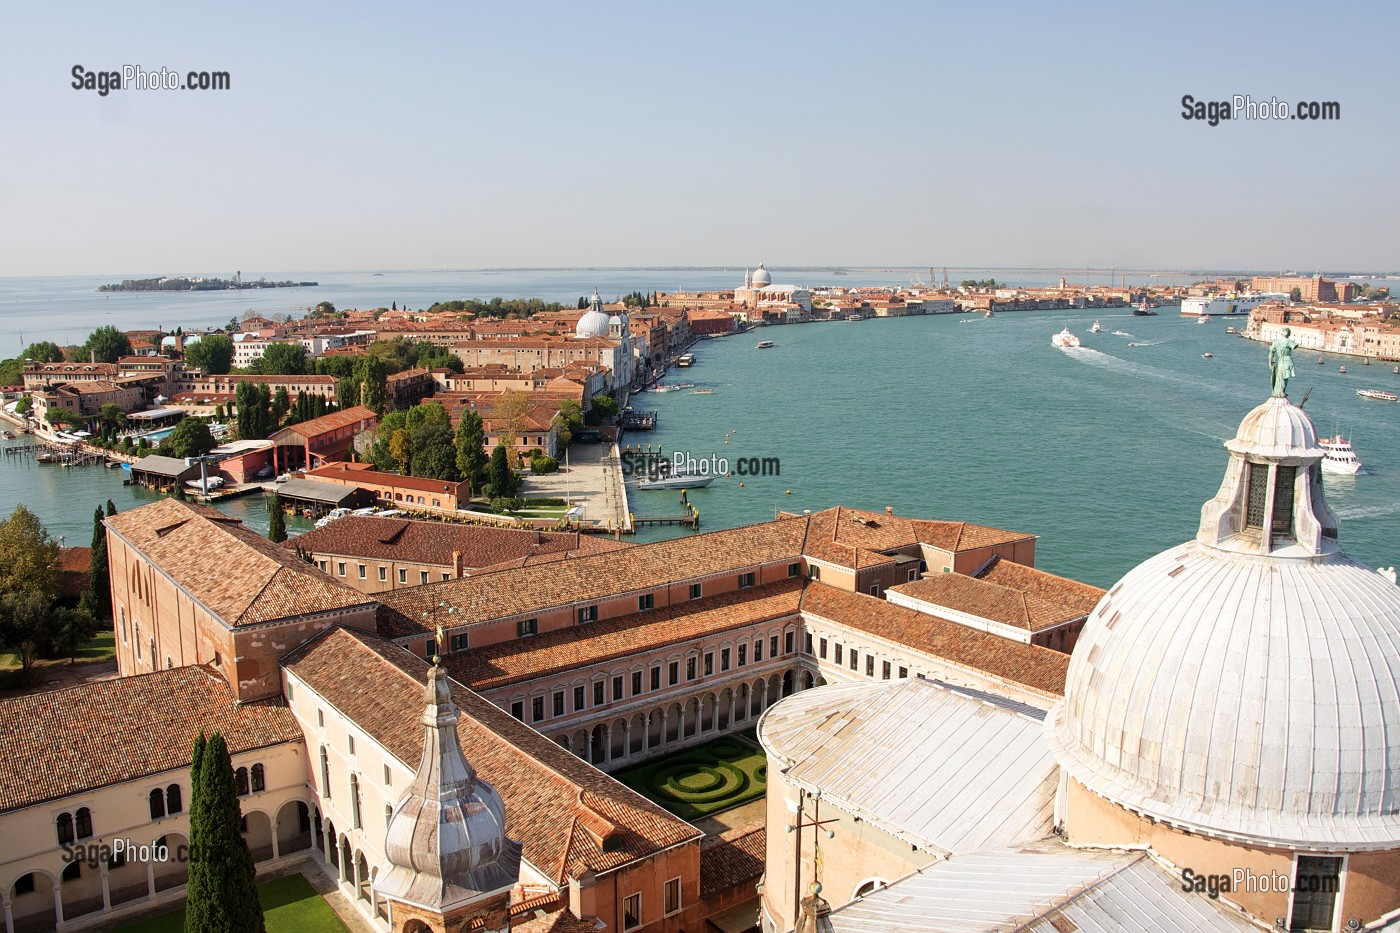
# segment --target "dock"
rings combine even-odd
[[[624,411],[620,419],[620,427],[626,430],[655,430],[658,418],[658,411]]]
[[[700,526],[700,522],[698,509],[687,501],[683,495],[682,502],[686,512],[678,516],[663,516],[641,517],[629,515],[631,528],[625,533],[634,533],[638,527],[647,526],[682,526],[698,531]]]

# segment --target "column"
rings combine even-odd
[[[64,922],[64,917],[61,894],[61,876],[53,878],[53,886],[52,890],[55,910],[56,924],[58,929],[62,929]]]
[[[104,912],[110,911],[111,907],[109,883],[109,870],[107,861],[103,858],[99,864],[99,873],[102,890],[103,908]]]
[[[609,763],[611,759],[611,728],[606,724],[602,726],[602,731],[601,735],[603,752],[602,757],[602,763],[605,764]]]
[[[0,892],[0,904],[3,908],[3,912],[5,928],[5,933],[14,933],[14,925],[11,900],[8,890]]]
[[[146,871],[148,891],[147,897],[153,897],[155,893],[155,864],[154,860],[146,861]]]
[[[661,720],[661,727],[657,745],[659,747],[665,745],[667,740],[668,716],[667,708],[663,708],[660,712]]]
[[[630,742],[631,720],[630,718],[623,720],[623,749],[621,758],[625,759],[631,755]]]
[[[736,705],[735,701],[736,697],[735,693],[731,690],[729,697],[727,724],[728,727],[732,729],[734,721],[734,716]]]
[[[279,848],[279,839],[278,822],[274,821],[271,828],[272,856],[274,860],[278,859],[280,855]]]

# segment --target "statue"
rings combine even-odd
[[[1287,382],[1296,375],[1292,352],[1297,346],[1297,342],[1290,339],[1291,328],[1284,327],[1279,338],[1269,347],[1269,360],[1272,376],[1273,396],[1286,397]]]

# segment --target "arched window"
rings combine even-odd
[[[75,838],[74,831],[74,823],[72,815],[68,813],[61,813],[57,819],[57,832],[58,844],[63,845],[73,842]]]
[[[265,777],[264,766],[260,763],[252,766],[251,771],[251,789],[254,793],[263,791],[265,788]]]
[[[171,784],[166,791],[166,809],[169,814],[177,814],[183,811],[182,794],[182,790],[179,784]]]
[[[164,792],[158,788],[150,791],[149,796],[150,819],[154,820],[163,818],[166,814]]]
[[[331,794],[331,787],[329,766],[327,749],[323,745],[320,750],[321,790],[323,797],[330,798]]]
[[[359,785],[357,775],[352,773],[350,779],[350,785],[353,825],[353,828],[358,829],[362,828],[361,815],[361,805]]]
[[[245,796],[250,793],[249,784],[249,776],[247,767],[241,767],[236,770],[235,775],[236,792],[237,796]]]
[[[393,806],[386,804],[385,809],[386,830],[391,822],[393,814]]]
[[[91,815],[89,808],[84,807],[77,809],[75,821],[77,839],[83,839],[90,838],[93,834]]]

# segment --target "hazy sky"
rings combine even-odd
[[[1400,60],[1394,47],[1400,4],[1233,4],[889,3],[239,3],[10,3],[0,15],[0,275],[525,266],[713,264],[1027,266],[1396,269],[1400,196]],[[1181,95],[1224,100],[1236,94],[1341,103],[1341,121],[1224,123],[1215,127],[1181,118]],[[70,87],[74,64],[95,71],[131,66],[230,71],[229,92],[121,91],[103,97]]]

